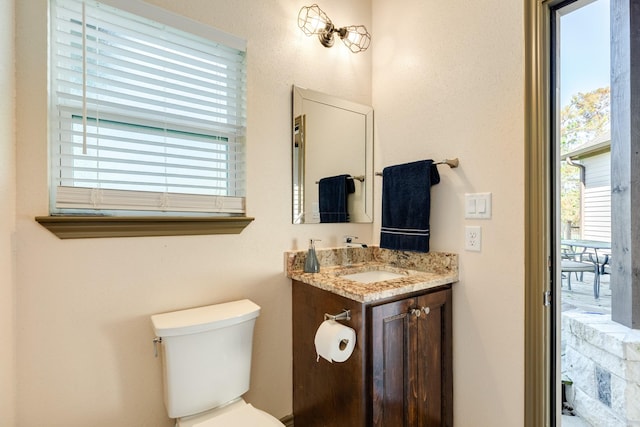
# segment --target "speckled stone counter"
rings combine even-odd
[[[285,251],[285,270],[287,277],[331,292],[356,301],[366,303],[453,283],[458,281],[458,254],[438,252],[421,253],[389,250],[373,246],[366,248],[339,248],[315,249],[321,267],[319,273],[304,273],[303,269],[307,251]],[[348,274],[374,270],[381,270],[404,274],[399,278],[370,283],[364,283],[339,277]]]

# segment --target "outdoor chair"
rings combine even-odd
[[[589,272],[594,273],[594,293],[595,291],[595,287],[598,280],[598,270],[596,265],[592,263],[588,262],[571,260],[567,259],[561,259],[561,269],[563,276],[567,278],[568,289],[571,290],[571,273],[580,273]],[[566,273],[566,276],[563,274]]]
[[[596,278],[594,276],[594,296],[596,299],[599,298],[601,276],[605,274],[611,274],[611,268],[610,264],[611,260],[611,255],[607,253],[599,254],[589,253],[588,255],[591,262],[595,263],[598,269]]]
[[[598,265],[594,263],[581,260],[583,254],[572,252],[571,249],[563,246],[561,249],[561,266],[562,276],[567,278],[567,282],[568,290],[571,290],[571,273],[575,273],[577,279],[580,272],[580,280],[582,280],[582,276],[584,272],[590,272],[594,273],[594,295],[597,295],[596,288],[599,276]]]
[[[600,274],[611,274],[611,256],[610,254],[606,254],[605,253],[603,262],[601,264],[601,269]]]
[[[611,270],[612,272],[611,265],[611,255],[606,253],[604,262],[601,266],[600,276],[601,274],[601,276],[606,274],[611,275]],[[599,288],[600,280],[598,283],[598,295],[599,293]]]

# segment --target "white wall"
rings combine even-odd
[[[12,245],[15,226],[15,98],[14,49],[14,5],[12,1],[2,1],[0,5],[0,94],[0,161],[0,327],[0,335],[2,342],[0,353],[0,426],[13,426],[15,421],[15,286],[14,265],[15,259]]]
[[[492,0],[467,1],[369,0],[325,0],[321,5],[337,24],[364,23],[374,33],[371,50],[354,56],[339,44],[326,50],[314,38],[306,38],[294,25],[301,3],[290,0],[231,0],[149,1],[247,39],[249,52],[248,155],[248,212],[257,218],[240,236],[213,236],[100,239],[61,241],[37,224],[32,217],[47,214],[46,107],[46,2],[39,0],[15,0],[17,11],[17,291],[18,409],[16,426],[170,426],[162,405],[160,365],[152,353],[149,314],[246,297],[263,306],[256,330],[253,384],[247,400],[279,417],[291,412],[291,335],[290,282],[282,275],[282,251],[304,247],[308,237],[322,238],[321,247],[336,246],[343,234],[357,234],[364,243],[377,240],[379,214],[375,225],[291,225],[290,92],[292,83],[375,106],[377,170],[387,165],[424,158],[460,157],[461,167],[451,171],[441,167],[442,182],[433,188],[432,250],[459,252],[461,256],[461,279],[454,289],[454,338],[455,416],[457,426],[515,426],[523,424],[524,377],[524,279],[524,175],[524,78],[523,3]],[[463,219],[464,192],[493,192],[493,220],[472,221]],[[482,225],[483,247],[481,254],[463,251],[463,231],[466,224]]]
[[[524,75],[523,2],[492,0],[471,1],[373,0],[373,104],[376,109],[376,141],[381,152],[377,162],[380,167],[419,159],[459,157],[461,166],[455,170],[439,165],[442,181],[432,188],[431,249],[460,253],[460,282],[454,286],[454,416],[456,426],[523,426],[524,402],[524,287],[524,174]],[[493,192],[493,218],[489,220],[464,220],[464,193]],[[465,252],[463,239],[465,225],[480,225],[482,229],[482,253]]]
[[[582,203],[582,227],[582,238],[589,240],[606,241],[611,242],[611,152],[607,152],[597,155],[583,158],[582,163],[585,167],[585,182]]]
[[[371,242],[371,225],[291,225],[291,87],[293,83],[362,103],[371,104],[371,53],[353,55],[339,43],[331,49],[323,48],[316,39],[306,37],[297,27],[297,14],[302,4],[289,0],[191,0],[187,2],[156,0],[150,2],[248,39],[248,214],[257,218],[241,235],[70,240],[62,242],[34,221],[35,216],[48,214],[47,171],[46,1],[39,0],[15,0],[17,11],[17,79],[18,97],[17,148],[18,332],[18,427],[172,426],[163,407],[160,363],[153,356],[150,314],[248,297],[263,307],[255,332],[252,388],[246,399],[278,417],[291,413],[291,319],[290,281],[283,275],[283,251],[304,247],[309,236],[322,239],[319,247],[336,246],[343,234],[356,234],[365,242]],[[362,0],[349,1],[325,0],[322,6],[336,22],[371,24],[370,1]]]

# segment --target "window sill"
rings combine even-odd
[[[37,222],[61,239],[121,237],[166,236],[189,235],[240,234],[254,219],[250,217],[129,217],[57,216],[42,216],[35,218]]]

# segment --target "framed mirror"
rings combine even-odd
[[[371,223],[373,219],[373,108],[319,92],[299,87],[293,86],[292,190],[293,224],[333,223],[338,222]],[[342,177],[346,178],[346,193],[340,195],[347,200],[341,200],[337,203],[346,209],[346,215],[326,215],[327,206],[335,207],[332,199],[335,194],[330,186]]]

